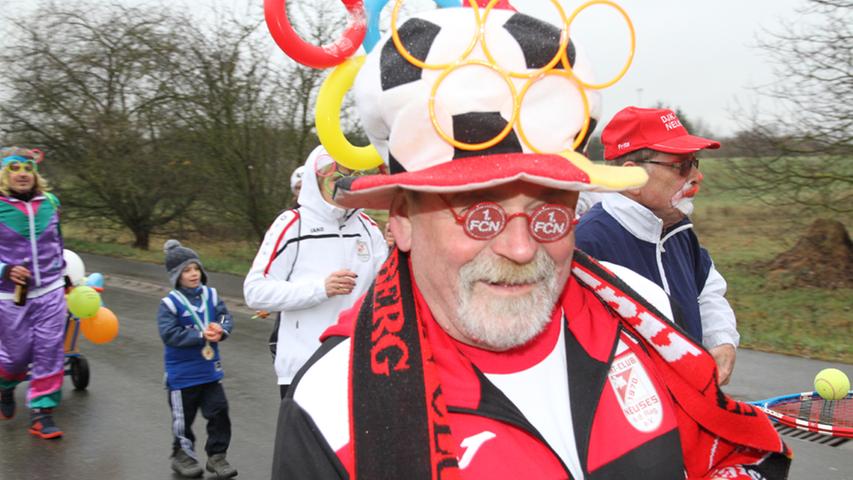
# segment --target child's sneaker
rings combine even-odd
[[[210,455],[207,461],[206,466],[207,471],[215,474],[217,478],[224,479],[235,477],[238,473],[236,469],[230,465],[226,459],[225,453],[220,453],[216,454]]]
[[[175,472],[184,477],[193,478],[201,477],[203,474],[203,470],[198,461],[190,456],[183,449],[177,449],[173,454],[171,467]]]
[[[31,415],[31,426],[29,430],[30,433],[44,439],[54,439],[59,438],[63,435],[63,431],[57,427],[52,418],[52,409],[33,409]]]
[[[14,389],[0,389],[0,416],[5,419],[9,419],[14,416],[15,410],[16,405],[14,395]]]

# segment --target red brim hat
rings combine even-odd
[[[714,140],[688,134],[683,136],[671,138],[647,146],[647,148],[657,151],[674,154],[682,154],[693,153],[705,149],[716,149],[720,148],[721,144]]]
[[[338,181],[334,201],[342,206],[375,209],[389,209],[393,196],[401,190],[407,190],[432,193],[452,193],[484,189],[519,181],[561,190],[588,191],[616,191],[642,186],[647,180],[646,171],[638,167],[615,167],[594,164],[580,154],[567,151],[566,156],[553,154],[533,154],[519,153],[497,154],[460,158],[418,171],[396,173],[391,175],[374,175],[344,178]]]

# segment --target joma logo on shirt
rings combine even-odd
[[[487,441],[496,437],[495,433],[488,431],[484,431],[480,433],[466,438],[460,443],[460,447],[465,449],[463,454],[459,461],[459,468],[464,469],[469,466],[474,456],[483,444]]]

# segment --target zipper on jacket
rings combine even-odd
[[[36,239],[35,224],[34,218],[35,214],[30,202],[23,202],[27,210],[28,214],[29,228],[31,249],[32,257],[33,271],[35,279],[35,286],[40,287],[41,285],[41,278],[40,274],[38,250]]]
[[[688,223],[677,228],[668,233],[662,238],[658,242],[656,246],[656,260],[659,272],[662,282],[662,287],[669,296],[671,294],[667,279],[662,262],[662,253],[665,253],[664,243],[673,236],[682,231],[692,228],[692,223]]]

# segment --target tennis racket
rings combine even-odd
[[[825,400],[816,392],[806,392],[775,397],[764,400],[747,402],[758,407],[775,420],[784,425],[808,431],[829,435],[836,437],[853,438],[853,390],[842,399],[833,401]]]

